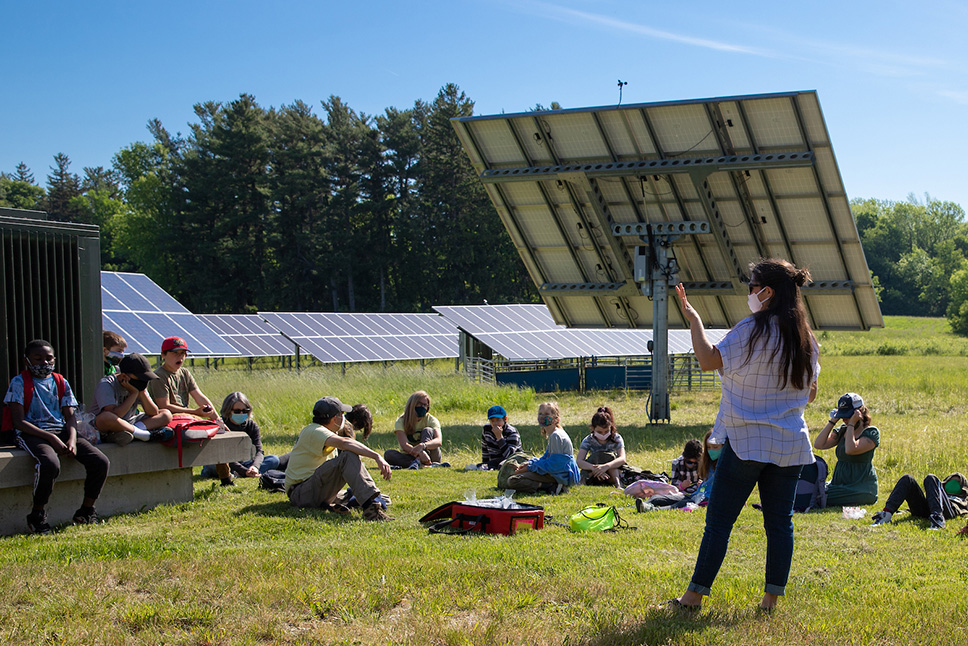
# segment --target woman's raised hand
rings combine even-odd
[[[694,322],[701,321],[698,312],[692,307],[687,298],[684,286],[680,283],[675,286],[676,293],[679,297],[683,313],[690,323]]]

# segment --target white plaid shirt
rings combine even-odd
[[[779,377],[781,361],[780,355],[771,358],[772,349],[778,338],[778,331],[774,323],[769,329],[770,339],[761,338],[747,363],[748,341],[754,325],[752,317],[748,317],[735,326],[716,346],[723,359],[721,403],[714,427],[713,436],[728,438],[733,451],[740,459],[786,466],[809,464],[815,461],[804,413],[808,401],[811,383],[798,391],[788,382],[786,388],[781,390]],[[811,358],[814,380],[819,376],[819,349],[815,344]]]

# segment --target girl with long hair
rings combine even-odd
[[[408,399],[404,412],[396,421],[394,429],[400,450],[393,449],[387,450],[384,455],[385,460],[393,466],[405,468],[415,468],[447,465],[442,462],[442,435],[440,423],[430,412],[431,398],[425,391],[416,391]]]
[[[609,407],[603,406],[598,408],[591,420],[590,427],[591,432],[581,442],[576,461],[581,473],[580,484],[611,485],[621,489],[620,475],[621,467],[626,464],[626,456],[624,442],[617,430],[614,415]]]

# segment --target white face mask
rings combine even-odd
[[[594,436],[599,442],[604,444],[612,434],[608,433],[602,434],[593,431]]]
[[[762,288],[759,293],[750,293],[748,297],[748,304],[750,311],[755,314],[765,308],[765,302],[761,302],[759,296],[763,291]],[[767,297],[767,301],[770,299]]]

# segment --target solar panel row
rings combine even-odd
[[[652,338],[652,330],[567,328],[555,324],[544,304],[522,304],[518,305],[442,306],[433,308],[467,333],[477,339],[505,358],[515,361],[593,357],[643,356],[649,354],[648,343]],[[669,331],[669,354],[691,354],[693,349],[689,330]],[[707,330],[707,335],[713,343],[718,342],[729,330]]]
[[[295,354],[296,350],[295,344],[266,322],[259,316],[254,314],[244,315],[204,314],[199,317],[221,336],[229,341],[240,350],[241,356],[250,357],[270,357],[289,356]]]
[[[458,338],[456,327],[435,314],[381,314],[274,312],[260,312],[259,316],[321,362],[332,363],[452,358],[457,356]]]

